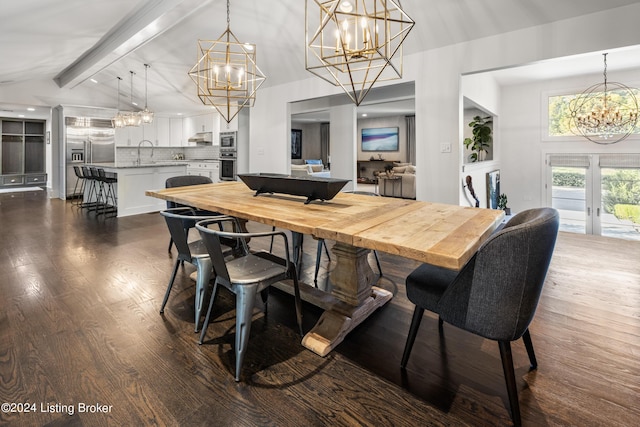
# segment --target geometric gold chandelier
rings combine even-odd
[[[306,44],[305,53],[305,66],[307,70],[334,85],[342,88],[355,104],[359,105],[376,82],[401,78],[403,69],[402,44],[415,23],[401,8],[399,0],[306,0],[305,25]]]
[[[613,144],[623,140],[635,131],[638,118],[638,102],[634,93],[638,89],[633,89],[619,83],[607,81],[607,53],[604,53],[604,83],[598,83],[588,88],[581,94],[572,100],[569,105],[572,122],[571,130],[575,134],[583,137],[597,144]]]
[[[189,70],[189,75],[197,86],[197,94],[203,104],[214,106],[228,124],[234,118],[243,107],[251,107],[254,103],[257,90],[266,78],[256,64],[256,44],[240,43],[230,29],[229,6],[229,1],[227,1],[227,30],[216,40],[198,40],[198,62]]]

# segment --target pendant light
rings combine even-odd
[[[120,104],[120,82],[122,79],[121,77],[117,77],[117,102],[116,115],[114,116],[112,120],[112,124],[114,128],[121,128],[125,127],[125,123],[124,116],[119,110]]]
[[[153,121],[154,113],[149,110],[147,105],[148,93],[147,72],[150,65],[148,64],[144,64],[145,70],[145,106],[143,110],[139,112],[139,114],[142,124],[151,124]]]
[[[240,43],[230,29],[229,1],[227,1],[227,30],[216,40],[198,40],[198,60],[188,73],[197,86],[197,94],[202,103],[214,106],[228,124],[234,118],[243,107],[251,107],[254,103],[257,90],[266,78],[256,64],[256,44]]]
[[[141,120],[140,116],[134,111],[131,111],[124,113],[125,121],[125,126],[140,126]],[[133,77],[135,73],[132,71],[130,71],[130,101],[132,108],[134,104],[133,99]]]

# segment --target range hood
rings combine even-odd
[[[201,133],[197,133],[188,139],[188,142],[193,143],[199,144],[203,145],[212,144],[213,138],[213,133],[211,132],[199,132]]]

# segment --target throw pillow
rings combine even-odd
[[[405,173],[415,174],[416,172],[416,167],[413,165],[408,165],[406,168]]]
[[[397,174],[405,173],[406,167],[404,166],[398,167],[400,166],[395,166],[397,167],[393,167],[394,174],[395,173],[399,173]]]

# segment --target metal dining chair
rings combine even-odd
[[[213,182],[209,177],[196,175],[181,175],[168,178],[165,182],[165,188],[172,188],[205,184],[210,184]],[[195,227],[196,221],[191,219],[183,221],[183,226],[185,234],[188,236],[189,230]],[[171,201],[166,201],[167,209],[181,207],[185,206]],[[203,215],[220,215],[217,212],[201,211]],[[168,251],[170,253],[174,242],[171,238],[168,247]]]
[[[200,220],[216,218],[218,216],[207,215],[203,215],[202,212],[190,207],[179,207],[165,210],[159,213],[164,217],[172,239],[178,251],[175,261],[171,277],[166,290],[160,310],[161,315],[166,305],[180,265],[186,261],[196,267],[195,317],[195,332],[198,332],[202,310],[204,294],[212,276],[212,263],[208,252],[202,240],[188,241],[188,237],[184,229],[184,225],[185,221],[189,221],[196,222]],[[232,248],[226,248],[225,252],[232,252]]]
[[[257,293],[261,292],[266,306],[269,286],[276,282],[288,279],[293,279],[295,301],[296,319],[301,334],[303,336],[300,292],[297,273],[295,264],[290,260],[288,239],[285,233],[280,231],[247,233],[220,231],[221,225],[234,221],[231,217],[219,217],[198,222],[196,226],[209,253],[215,275],[214,286],[199,341],[202,345],[206,332],[219,285],[224,286],[236,295],[236,323],[235,346],[236,363],[235,370],[235,380],[239,382],[241,370],[247,347],[250,334],[252,313]],[[249,239],[271,238],[278,237],[283,238],[284,250],[284,257],[279,257],[265,251],[249,252],[245,242]],[[234,258],[225,258],[222,247],[222,239],[235,240],[242,245],[245,252]],[[217,225],[218,229],[209,228],[213,225]]]

